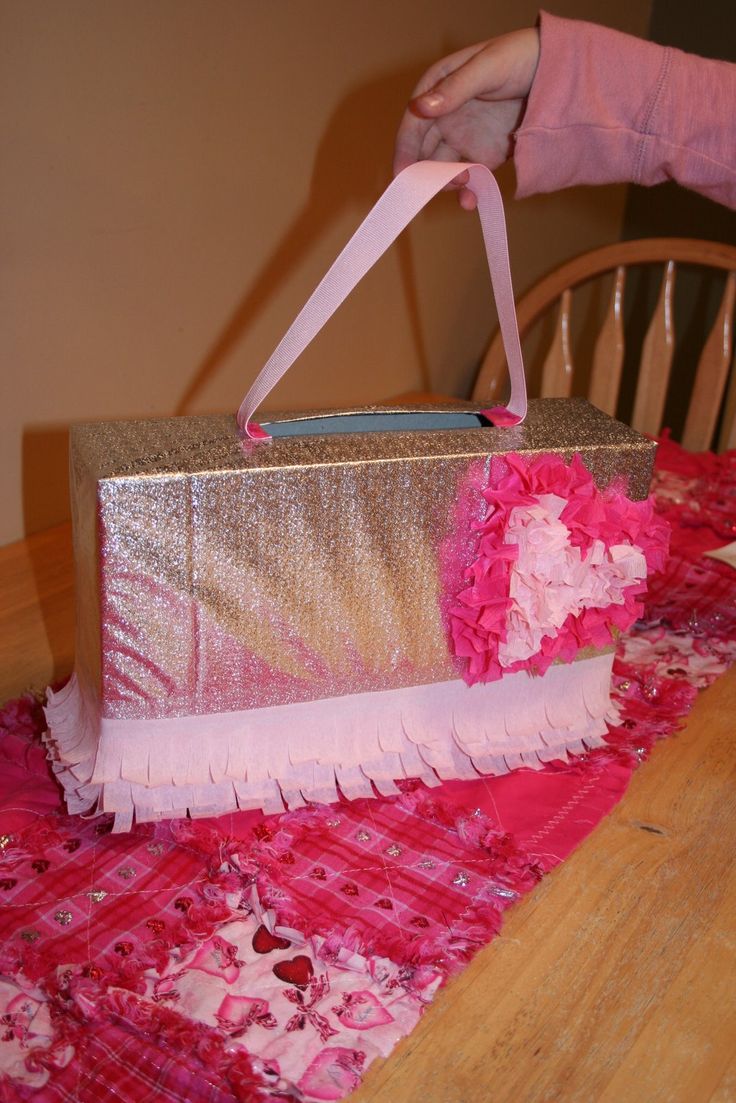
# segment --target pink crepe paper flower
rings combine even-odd
[[[641,613],[647,572],[663,568],[668,546],[668,526],[655,515],[651,500],[636,502],[627,498],[618,483],[600,490],[577,453],[568,465],[555,455],[542,455],[530,461],[511,453],[493,467],[489,484],[482,492],[489,508],[478,526],[477,557],[466,572],[469,585],[459,593],[449,612],[451,638],[455,654],[466,661],[465,678],[468,683],[492,681],[522,668],[541,675],[556,660],[570,661],[585,646],[603,647],[612,643],[614,631],[626,631]]]

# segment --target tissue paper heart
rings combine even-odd
[[[605,647],[613,642],[613,630],[625,631],[639,616],[647,572],[662,568],[667,552],[667,525],[655,516],[651,500],[631,501],[618,483],[600,490],[577,453],[569,465],[554,455],[541,455],[530,461],[519,455],[510,454],[493,462],[488,485],[480,489],[488,507],[478,529],[477,556],[466,573],[469,583],[449,609],[450,633],[455,654],[468,662],[463,674],[467,682],[491,681],[524,668],[541,675],[558,658],[570,662],[583,646]]]

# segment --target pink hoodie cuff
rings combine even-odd
[[[519,197],[576,185],[621,182],[655,184],[671,178],[729,206],[736,206],[736,124],[732,107],[736,97],[736,65],[700,58],[589,23],[566,20],[542,12],[540,61],[524,118],[516,137],[515,158]]]

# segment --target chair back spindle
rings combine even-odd
[[[686,420],[682,440],[683,446],[694,451],[701,451],[708,448],[716,428],[719,406],[725,390],[733,354],[733,317],[736,298],[736,271],[728,274],[722,299],[716,318],[700,357],[693,388],[693,393]]]
[[[661,426],[674,352],[674,334],[673,301],[676,271],[674,260],[668,260],[665,267],[658,300],[643,343],[633,412],[631,421],[633,428],[645,433],[656,434]]]
[[[554,336],[542,369],[541,397],[561,396],[566,397],[571,394],[573,378],[573,366],[570,336],[572,297],[571,289],[567,288],[561,294]]]
[[[616,270],[610,299],[607,312],[597,339],[593,355],[589,397],[590,402],[611,416],[615,414],[619,395],[625,348],[623,321],[623,299],[626,276],[626,268],[620,264]]]
[[[673,307],[677,263],[726,272],[725,288],[714,324],[704,343],[696,371],[682,438],[685,447],[698,450],[711,447],[717,430],[719,450],[736,447],[736,369],[733,362],[733,320],[736,303],[736,246],[695,239],[657,238],[614,243],[568,261],[535,284],[516,304],[521,339],[554,304],[558,303],[554,336],[542,368],[540,392],[543,397],[568,396],[575,390],[571,327],[574,289],[595,278],[614,272],[612,292],[593,351],[588,391],[589,400],[605,412],[615,416],[621,390],[625,345],[623,308],[628,266],[664,265],[658,300],[642,343],[631,422],[636,429],[655,435],[661,429],[673,363],[676,334]],[[501,339],[498,333],[492,340],[477,376],[472,398],[484,402],[500,402],[507,375]]]
[[[724,407],[723,417],[718,444],[718,451],[721,452],[736,449],[736,372],[732,371],[727,395]]]

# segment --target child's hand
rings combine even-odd
[[[419,160],[456,161],[463,160],[483,163],[493,170],[511,157],[514,133],[521,119],[538,64],[540,47],[538,30],[529,27],[464,49],[434,64],[419,81],[398,130],[394,161],[394,173]],[[459,200],[464,208],[471,210],[476,206],[474,194],[462,186],[464,182],[461,178],[450,186],[460,189]]]

